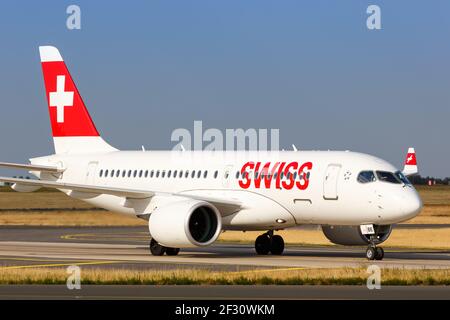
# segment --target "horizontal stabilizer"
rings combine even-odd
[[[0,162],[0,167],[2,167],[14,169],[22,169],[30,171],[48,172],[53,173],[62,173],[65,169],[49,166],[36,165],[26,164],[10,163],[4,162]]]

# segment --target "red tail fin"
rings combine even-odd
[[[405,161],[404,166],[403,173],[407,176],[418,174],[418,170],[417,163],[416,154],[414,148],[410,147],[408,150]]]
[[[70,74],[57,48],[50,46],[41,46],[39,49],[44,78],[50,118],[56,153],[79,153],[108,152],[117,150],[105,142],[100,136],[93,122]]]
[[[44,78],[52,131],[54,137],[81,136],[100,136],[89,114],[82,99],[70,74],[59,52],[55,47],[47,46],[39,47]]]

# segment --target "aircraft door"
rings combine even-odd
[[[337,200],[338,198],[338,182],[339,174],[341,169],[341,165],[339,164],[329,164],[326,170],[326,173],[324,178],[323,187],[323,198],[327,200]]]
[[[95,180],[96,171],[97,171],[98,162],[89,162],[87,169],[86,176],[86,183],[89,184],[94,184]]]

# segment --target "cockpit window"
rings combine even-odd
[[[381,181],[386,182],[398,184],[401,184],[401,181],[395,177],[393,173],[385,171],[376,171],[378,179]]]
[[[358,182],[363,183],[367,183],[372,182],[376,180],[375,175],[373,171],[364,171],[360,172],[357,178]]]
[[[395,171],[395,176],[402,182],[406,185],[411,185],[411,183],[403,173],[399,171],[397,171],[396,173]]]

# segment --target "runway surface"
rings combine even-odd
[[[177,268],[202,269],[221,271],[243,272],[255,269],[263,270],[282,267],[285,271],[307,268],[358,267],[376,264],[381,267],[406,268],[450,268],[450,250],[387,249],[384,260],[380,261],[366,261],[364,253],[365,247],[311,246],[287,246],[283,256],[257,256],[252,244],[229,244],[219,243],[207,248],[182,249],[178,256],[152,256],[148,249],[149,235],[146,227],[88,227],[70,228],[48,227],[0,227],[0,270],[45,267],[66,267],[72,265],[78,265],[83,268],[118,268],[164,270]],[[0,286],[0,298],[19,298],[56,297],[60,298],[82,296],[86,298],[120,298],[129,297],[154,299],[167,297],[214,298],[232,297],[237,299],[266,298],[320,298],[329,299],[337,297],[341,299],[354,298],[371,299],[378,295],[364,287],[344,288],[319,286],[315,288],[282,286],[270,291],[254,286],[224,289],[206,290],[199,286],[189,286],[183,291],[164,286],[165,290],[141,289],[131,290],[124,286],[111,287],[107,290],[101,286],[87,286],[85,291],[75,292],[53,286],[49,289],[45,286]],[[405,291],[397,287],[392,289],[382,290],[385,299],[439,297],[443,299],[450,299],[450,287],[410,287]]]
[[[212,270],[238,271],[256,268],[308,268],[355,267],[376,264],[382,267],[415,268],[450,268],[450,250],[386,249],[385,258],[381,261],[366,261],[364,253],[366,247],[312,246],[287,246],[282,256],[257,256],[252,244],[226,244],[218,243],[210,247],[182,249],[178,256],[152,256],[148,250],[149,237],[147,227],[83,227],[69,228],[47,227],[0,227],[0,267],[17,268],[24,268],[32,266],[60,266],[78,264],[88,267],[155,268],[161,269],[182,268],[205,268]]]
[[[164,299],[183,300],[224,300],[228,299],[235,300],[309,300],[313,299],[366,300],[382,299],[387,300],[428,300],[450,300],[450,288],[442,286],[427,287],[423,286],[383,286],[378,290],[369,290],[363,286],[278,286],[274,285],[260,286],[194,286],[190,285],[184,286],[159,286],[101,285],[82,285],[80,290],[69,290],[63,285],[23,285],[19,286],[0,286],[0,299],[40,299],[74,299],[78,300],[101,299],[133,299],[160,300]]]

